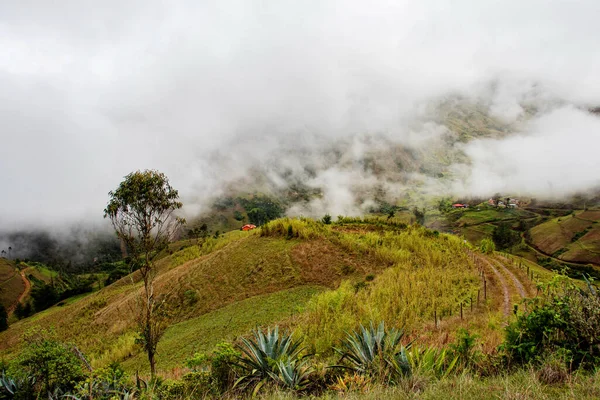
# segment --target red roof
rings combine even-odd
[[[466,206],[463,204],[457,203],[455,204],[451,205],[454,207],[462,207]]]

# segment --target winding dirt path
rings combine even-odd
[[[495,264],[501,268],[505,274],[509,276],[518,292],[521,298],[523,298],[527,297],[527,292],[523,284],[522,283],[514,273],[503,264],[503,263],[496,259],[497,260],[492,260]]]
[[[487,269],[492,271],[500,285],[503,293],[503,312],[507,317],[510,312],[510,291],[503,274],[501,274],[495,266],[486,258],[478,255],[477,257],[487,268]]]
[[[502,310],[505,316],[509,316],[511,309],[511,301],[515,301],[517,296],[520,299],[528,297],[528,286],[522,282],[520,277],[515,274],[507,265],[511,265],[511,261],[504,257],[497,255],[493,257],[489,257],[481,255],[476,255],[476,257],[484,268],[493,273],[494,280],[501,290],[502,294]]]
[[[23,281],[25,288],[23,292],[19,297],[15,303],[9,308],[8,313],[9,315],[13,313],[15,310],[18,304],[22,302],[29,294],[31,290],[31,284],[29,280],[27,278],[25,274],[25,270],[21,270],[20,273],[21,278]]]

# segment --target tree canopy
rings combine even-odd
[[[109,192],[110,200],[104,211],[104,216],[110,218],[119,238],[125,242],[128,251],[132,252],[133,257],[145,256],[150,257],[166,245],[176,230],[185,220],[175,217],[172,213],[183,206],[179,199],[178,191],[172,188],[165,174],[152,170],[131,172],[115,191]]]

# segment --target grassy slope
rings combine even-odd
[[[479,284],[476,268],[463,241],[456,237],[440,234],[415,226],[403,227],[401,221],[369,218],[365,220],[347,218],[341,223],[329,228],[315,226],[298,221],[276,221],[268,225],[263,232],[268,235],[285,235],[291,224],[293,233],[308,237],[318,236],[336,241],[344,248],[371,254],[389,267],[371,281],[358,283],[346,282],[334,291],[328,291],[314,298],[309,304],[296,333],[306,339],[306,344],[311,350],[326,356],[331,346],[344,337],[346,332],[370,321],[385,321],[389,326],[404,327],[411,336],[422,338],[424,330],[429,329],[435,313],[444,320],[434,334],[427,338],[429,342],[441,344],[440,336],[447,337],[459,325],[474,322],[474,316],[497,312],[497,306],[490,301],[473,310],[469,317],[461,321],[459,316],[460,304],[476,297]]]
[[[350,251],[343,251],[330,243],[293,239],[261,237],[252,233],[234,232],[218,240],[210,240],[211,245],[198,252],[185,249],[165,258],[158,262],[159,274],[155,282],[156,292],[162,294],[169,305],[172,323],[184,321],[241,301],[248,298],[312,284],[334,286],[342,279],[344,266],[351,266],[352,276],[362,276],[378,267],[376,261]],[[101,359],[108,362],[130,356],[118,350],[132,342],[133,318],[137,295],[142,290],[135,274],[133,283],[128,277],[100,291],[61,307],[54,307],[25,320],[13,324],[9,330],[0,335],[0,355],[9,356],[17,351],[20,343],[19,338],[24,331],[35,326],[53,327],[61,339],[74,342],[93,359]],[[321,262],[310,262],[318,258]]]
[[[361,322],[383,320],[394,326],[406,325],[410,336],[431,344],[446,344],[458,327],[468,327],[490,339],[490,346],[495,346],[501,334],[503,317],[499,310],[502,301],[494,281],[490,280],[488,299],[472,310],[465,308],[465,320],[459,318],[460,301],[464,304],[476,295],[481,286],[474,261],[461,239],[406,225],[399,219],[371,218],[366,220],[348,219],[339,224],[326,225],[308,220],[277,220],[261,230],[252,232],[232,232],[217,240],[210,239],[200,246],[186,247],[160,260],[157,266],[159,273],[155,282],[156,292],[168,305],[170,325],[159,347],[159,370],[177,369],[193,352],[208,350],[221,339],[231,339],[248,334],[252,327],[277,323],[294,328],[297,335],[305,336],[309,347],[320,351]],[[146,362],[135,343],[134,311],[141,288],[137,276],[133,274],[98,292],[66,303],[14,324],[8,331],[0,334],[0,356],[10,357],[18,351],[20,334],[32,327],[53,327],[62,340],[75,342],[97,367],[113,361],[122,361],[130,370],[145,369]],[[443,320],[436,329],[432,321],[434,309]],[[331,332],[320,342],[324,332]],[[180,248],[176,243],[171,250]],[[306,309],[298,315],[299,308]]]
[[[182,361],[198,352],[207,352],[213,349],[216,344],[224,340],[233,341],[258,326],[268,325],[276,321],[282,321],[302,311],[305,304],[314,295],[324,289],[318,286],[301,286],[269,294],[256,296],[237,302],[203,315],[170,326],[159,344],[157,362],[163,370],[175,369],[182,366]],[[124,366],[130,370],[144,370],[147,361],[141,353],[125,361]]]

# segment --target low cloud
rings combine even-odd
[[[190,215],[206,210],[214,197],[234,189],[279,190],[292,180],[321,190],[322,198],[293,206],[293,213],[362,213],[379,197],[393,200],[419,189],[423,193],[485,194],[497,191],[523,192],[552,196],[598,187],[597,172],[600,161],[593,153],[598,147],[598,118],[587,114],[586,108],[600,104],[600,58],[595,50],[600,31],[598,1],[572,3],[509,0],[497,3],[462,1],[385,2],[333,1],[314,2],[180,1],[169,2],[128,0],[97,3],[66,1],[59,6],[24,0],[0,6],[0,98],[2,195],[0,199],[0,224],[6,231],[32,225],[53,227],[75,221],[101,221],[108,194],[129,171],[154,167],[166,173],[182,196]],[[455,107],[466,104],[459,113],[475,140],[468,142],[455,125]],[[490,128],[493,139],[478,138],[478,132]],[[482,113],[491,118],[486,128],[477,116]]]

